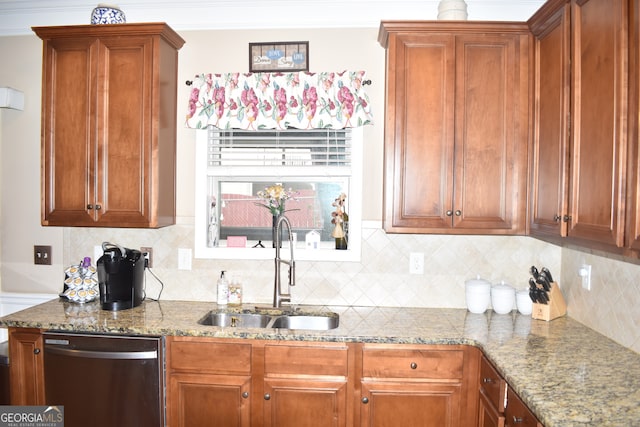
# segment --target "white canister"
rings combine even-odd
[[[465,297],[468,310],[472,313],[479,314],[483,313],[488,309],[491,299],[491,283],[478,277],[477,279],[470,279],[465,282]]]
[[[468,15],[467,12],[467,3],[463,0],[441,0],[438,6],[438,20],[467,20]]]
[[[491,291],[491,301],[494,312],[498,314],[507,314],[511,312],[514,308],[515,304],[515,289],[511,286],[507,284],[501,283],[503,284],[497,284],[492,286]]]
[[[532,312],[532,301],[529,294],[529,290],[521,290],[516,293],[516,303],[518,311],[523,315],[530,315]]]

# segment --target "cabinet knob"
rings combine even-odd
[[[513,416],[513,423],[516,424],[521,423],[525,420],[521,417],[519,417]]]
[[[367,404],[369,403],[369,399],[367,397],[363,397],[361,401],[362,401],[363,404]]]
[[[411,369],[415,369],[413,370],[417,369],[417,365],[418,367],[417,363],[413,362],[410,365]]]
[[[264,395],[264,399],[266,400],[270,400],[270,396],[271,398],[270,393],[269,395],[268,393]]]
[[[93,210],[93,205],[91,204],[87,204],[86,208],[88,209],[86,210]]]
[[[453,215],[453,211],[451,210],[447,210],[446,212],[446,216],[450,216],[449,217]]]
[[[40,354],[41,350],[40,348],[35,348],[33,351],[34,354],[36,355]]]
[[[101,210],[101,206],[100,204],[96,204],[95,206],[95,210]]]
[[[461,210],[456,210],[455,213],[456,216],[461,216],[462,213]]]
[[[563,220],[564,222],[568,222],[573,218],[569,215],[565,215],[563,216]]]
[[[242,393],[242,397],[246,399],[247,398],[249,397],[249,393],[245,391],[245,392]]]
[[[555,214],[553,218],[554,222],[558,222],[563,218],[560,215],[556,214]]]
[[[484,383],[492,383],[493,381],[493,379],[491,378],[483,378],[482,381]]]

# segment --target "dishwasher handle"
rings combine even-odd
[[[58,346],[45,346],[45,351],[57,354],[75,357],[98,359],[137,360],[150,359],[157,359],[159,353],[155,350],[149,351],[115,351],[117,352],[105,351],[81,350],[57,347]]]

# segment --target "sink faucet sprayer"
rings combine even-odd
[[[273,306],[280,308],[283,302],[291,302],[291,295],[288,287],[295,286],[295,263],[293,250],[293,235],[290,222],[283,214],[277,219],[274,245],[276,250],[275,259],[275,270],[274,297]],[[289,236],[290,256],[290,260],[284,260],[280,258],[280,247],[282,242],[281,233],[281,225],[283,222],[286,224]],[[288,280],[287,293],[282,293],[281,287],[282,284],[281,279],[280,264],[286,264],[289,266],[288,273]]]

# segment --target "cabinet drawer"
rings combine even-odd
[[[346,346],[300,346],[278,345],[265,345],[265,374],[306,375],[348,376],[348,350]]]
[[[251,344],[214,342],[205,339],[181,338],[167,339],[167,352],[169,369],[187,372],[230,374],[249,374],[251,370],[251,361],[252,349]]]
[[[505,427],[542,427],[538,420],[535,416],[522,401],[513,390],[509,386],[507,393],[507,406],[505,412]]]
[[[464,367],[464,350],[435,350],[410,348],[412,349],[400,349],[365,347],[363,351],[363,377],[409,378],[450,379],[462,379]]]
[[[480,370],[480,390],[499,413],[504,413],[504,404],[506,389],[506,383],[500,375],[486,358],[482,356]]]

